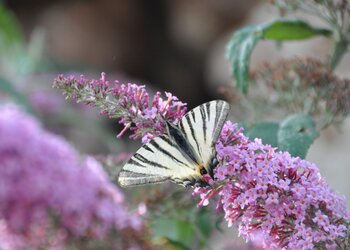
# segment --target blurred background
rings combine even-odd
[[[81,128],[71,133],[72,127],[68,125],[74,122],[69,109],[58,91],[51,88],[54,77],[59,73],[83,73],[92,78],[99,78],[101,71],[106,72],[109,80],[118,80],[123,83],[132,82],[146,85],[152,91],[158,90],[171,92],[184,102],[188,103],[190,108],[206,101],[220,97],[217,85],[229,85],[231,81],[228,64],[223,58],[226,39],[234,29],[242,25],[255,5],[255,1],[183,1],[140,0],[122,1],[107,0],[99,1],[82,0],[78,1],[18,1],[3,1],[6,8],[3,17],[16,21],[4,29],[10,40],[3,44],[1,54],[0,73],[25,95],[30,96],[31,103],[46,114],[43,120],[52,130],[65,135],[86,153],[117,152],[121,149],[112,144],[115,138],[106,139],[110,144],[101,141],[99,136],[93,137],[94,133],[84,133],[85,129]],[[94,113],[88,119],[100,121],[105,118],[97,117],[95,112],[81,106],[88,113]],[[119,128],[115,121],[106,121],[115,132]],[[62,114],[64,119],[57,115],[57,112]],[[93,130],[92,125],[86,124]],[[212,72],[219,68],[219,72]],[[90,141],[96,142],[92,146]],[[4,20],[3,24],[10,23]]]
[[[252,1],[225,0],[215,1],[210,0],[200,1],[177,1],[145,0],[117,1],[111,0],[93,1],[89,0],[73,1],[16,1],[4,1],[8,8],[12,10],[18,20],[26,41],[30,41],[36,33],[42,34],[42,56],[60,70],[82,70],[96,72],[105,71],[128,81],[142,82],[175,93],[181,99],[193,106],[216,97],[218,93],[210,91],[210,77],[208,77],[208,68],[216,43],[229,34],[237,27],[241,26],[256,3]]]
[[[0,24],[3,32],[0,36],[0,76],[4,91],[0,95],[0,100],[13,99],[23,103],[45,124],[46,128],[56,133],[63,135],[83,153],[92,154],[108,154],[134,150],[140,145],[118,140],[114,137],[120,129],[117,122],[98,115],[98,110],[64,101],[60,91],[52,89],[52,82],[58,73],[73,74],[83,73],[87,76],[98,79],[102,71],[107,73],[108,80],[118,80],[123,83],[130,82],[144,84],[152,91],[158,90],[171,92],[191,108],[210,100],[224,97],[218,86],[233,87],[229,64],[224,58],[225,46],[233,31],[248,24],[255,24],[271,20],[279,16],[278,10],[262,1],[218,0],[68,0],[11,0],[1,1]],[[331,127],[323,132],[310,149],[307,159],[316,163],[328,182],[334,189],[350,198],[350,165],[350,120],[346,119],[340,128]],[[317,37],[306,41],[289,43],[281,47],[272,42],[261,42],[254,51],[252,59],[252,68],[266,61],[272,62],[282,58],[292,58],[298,55],[311,56],[324,60],[330,48],[329,40]],[[335,72],[342,77],[349,77],[350,56],[345,56]],[[235,111],[233,106],[232,121],[238,121]]]
[[[68,111],[67,105],[58,91],[51,88],[53,78],[59,73],[83,73],[98,79],[101,71],[106,72],[109,79],[144,84],[150,89],[170,91],[191,108],[209,100],[217,98],[225,98],[220,94],[219,86],[232,86],[230,67],[224,56],[225,46],[233,31],[248,24],[255,24],[275,19],[280,14],[276,8],[263,1],[215,0],[165,0],[132,0],[128,1],[116,0],[73,0],[69,1],[57,0],[48,1],[36,0],[30,1],[12,0],[2,2],[15,22],[4,29],[10,32],[10,40],[2,46],[0,65],[0,75],[14,84],[29,98],[35,106],[46,114],[44,121],[54,130],[65,134],[86,153],[118,152],[129,145],[116,146],[118,142],[103,131],[107,128],[115,134],[118,127],[115,121],[107,121],[106,117],[96,115],[98,111],[83,107],[78,107],[91,115],[86,118],[100,124],[103,119],[107,126],[101,129],[102,137],[86,131],[94,130],[93,125],[80,123],[78,131],[68,124],[75,123]],[[309,152],[308,159],[317,163],[324,173],[338,181],[329,180],[334,188],[350,197],[350,188],[339,183],[347,183],[347,176],[343,173],[348,169],[349,155],[340,153],[341,149],[348,148],[350,139],[349,124],[347,120],[341,128],[342,134],[337,129],[331,128],[324,132]],[[320,37],[303,41],[290,42],[278,47],[272,41],[261,41],[253,53],[251,63],[254,68],[266,61],[272,62],[282,58],[293,58],[297,56],[311,56],[324,61],[331,47],[328,39]],[[335,71],[341,77],[350,77],[348,68],[350,57],[346,55]],[[67,111],[61,120],[56,112],[61,112],[63,107]],[[323,23],[315,18],[311,18],[312,22],[318,24]],[[297,18],[311,19],[296,13]],[[327,144],[322,143],[324,137]],[[80,126],[91,127],[85,129]]]

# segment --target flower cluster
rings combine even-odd
[[[186,111],[186,104],[179,101],[177,97],[172,95],[171,93],[165,92],[167,99],[162,100],[160,91],[156,93],[151,100],[144,86],[129,83],[127,84],[120,84],[117,80],[112,87],[108,80],[103,72],[99,80],[87,80],[83,75],[78,78],[72,76],[66,77],[59,75],[54,81],[53,87],[62,89],[67,98],[75,99],[78,102],[83,102],[89,105],[98,107],[102,114],[106,114],[111,118],[118,118],[120,123],[124,125],[124,129],[118,134],[118,138],[122,136],[129,128],[133,133],[130,137],[133,139],[141,138],[144,144],[154,137],[163,133],[165,126],[165,120],[176,124]]]
[[[253,73],[255,92],[253,88],[253,94],[250,98],[258,101],[261,106],[269,105],[275,107],[285,108],[285,113],[302,113],[312,115],[320,128],[326,127],[333,123],[340,123],[350,112],[350,80],[346,79],[341,79],[332,73],[326,65],[317,60],[308,58],[304,59],[296,58],[297,59],[282,60],[275,64],[265,64]]]
[[[116,232],[116,238],[121,239],[120,245],[129,244],[120,238],[126,232],[136,235],[140,233],[143,227],[140,216],[129,213],[124,203],[124,196],[110,181],[99,163],[91,157],[81,159],[76,151],[63,139],[42,129],[37,121],[14,106],[0,106],[0,214],[0,225],[3,229],[0,234],[5,231],[9,234],[13,234],[13,238],[19,237],[29,246],[47,248],[58,245],[66,241],[87,236],[91,238],[102,238],[112,232]],[[0,248],[4,247],[0,241]]]
[[[217,209],[223,209],[228,225],[239,224],[240,235],[247,239],[254,240],[255,235],[269,249],[279,248],[294,249],[335,249],[348,237],[347,232],[349,226],[350,214],[346,209],[345,198],[334,193],[326,183],[315,165],[299,158],[293,157],[287,152],[280,152],[268,145],[263,145],[259,139],[252,141],[243,135],[242,129],[238,129],[237,125],[227,121],[224,127],[216,147],[219,164],[215,170],[215,176],[216,180],[211,183],[214,188],[196,188],[193,195],[199,195],[201,199],[200,205],[207,205],[212,197],[218,198]]]

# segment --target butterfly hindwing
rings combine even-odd
[[[208,173],[212,173],[212,167],[211,162],[215,154],[215,143],[220,133],[227,116],[229,108],[229,103],[219,100],[209,102],[201,105],[188,112],[181,120],[177,127],[168,123],[167,133],[155,138],[148,143],[142,146],[131,158],[122,169],[119,178],[119,183],[123,186],[129,186],[146,184],[151,183],[158,183],[170,180],[179,184],[183,184],[187,183],[191,185],[195,183],[205,184],[201,175],[198,170],[198,166],[203,166]]]

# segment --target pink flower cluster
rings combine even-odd
[[[299,158],[291,157],[290,153],[277,151],[269,145],[263,145],[260,140],[251,141],[242,134],[243,129],[238,129],[237,125],[227,121],[216,146],[219,163],[215,170],[216,180],[211,182],[213,188],[196,188],[193,194],[201,197],[200,205],[207,205],[212,197],[218,198],[217,209],[222,209],[229,226],[238,223],[240,235],[248,240],[258,240],[263,243],[264,247],[270,249],[335,249],[341,245],[344,238],[349,237],[347,233],[350,219],[350,212],[346,210],[346,203],[345,198],[334,193],[322,178],[318,169],[315,165]]]
[[[54,81],[53,87],[62,89],[67,98],[71,98],[89,105],[98,107],[102,114],[106,114],[111,118],[119,119],[119,123],[124,124],[124,129],[118,135],[118,139],[129,129],[134,133],[129,137],[133,139],[142,138],[143,143],[147,142],[155,136],[160,135],[164,133],[165,125],[165,120],[176,124],[186,111],[186,104],[179,101],[177,97],[165,91],[166,99],[161,98],[161,93],[157,92],[151,100],[144,86],[129,83],[127,84],[121,84],[117,81],[112,85],[106,78],[103,72],[99,80],[87,80],[83,75],[78,78],[72,76],[66,77],[60,74]]]
[[[100,238],[112,231],[127,230],[139,231],[142,227],[141,219],[135,214],[129,214],[123,200],[123,195],[108,179],[100,164],[90,156],[82,160],[72,146],[61,138],[42,129],[37,121],[14,106],[0,106],[0,224],[9,232],[26,240],[26,244],[36,247],[55,242],[85,236]]]

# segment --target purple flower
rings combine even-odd
[[[54,81],[54,87],[62,89],[67,98],[73,98],[78,102],[82,102],[88,105],[95,106],[101,109],[101,114],[106,114],[111,118],[115,118],[119,119],[119,123],[123,124],[124,128],[117,136],[119,139],[129,128],[133,133],[130,138],[135,139],[142,138],[142,142],[146,143],[155,136],[160,135],[165,132],[165,120],[176,124],[186,112],[186,105],[178,100],[178,98],[169,93],[165,92],[166,98],[163,100],[159,91],[150,99],[144,85],[129,84],[121,84],[117,81],[112,85],[106,78],[102,72],[100,80],[86,80],[83,75],[78,79],[73,76],[66,77],[60,74]]]
[[[3,250],[23,249],[25,249],[26,245],[25,242],[22,237],[13,234],[9,232],[6,224],[4,221],[0,220],[0,248]]]
[[[42,129],[37,121],[14,106],[0,106],[0,223],[6,223],[6,231],[11,233],[17,237],[23,238],[27,244],[31,245],[35,248],[50,243],[44,241],[52,239],[52,235],[63,240],[86,236],[102,238],[114,230],[121,232],[125,229],[137,231],[143,227],[138,215],[129,213],[124,203],[124,197],[117,187],[111,183],[100,165],[94,158],[88,157],[81,159],[73,147],[60,137],[52,134]]]
[[[285,152],[279,152],[267,145],[263,145],[260,140],[251,141],[242,134],[242,129],[238,129],[237,125],[228,121],[224,127],[216,147],[219,163],[215,170],[215,175],[217,179],[212,188],[196,188],[194,194],[200,196],[201,200],[200,205],[207,205],[211,198],[217,197],[219,206],[225,213],[225,218],[229,225],[238,224],[241,236],[247,239],[254,240],[258,234],[259,241],[267,248],[305,249],[320,248],[336,245],[342,241],[347,233],[350,218],[350,214],[346,207],[345,198],[334,193],[329,187],[321,176],[319,171],[315,165],[302,159],[293,157]]]

